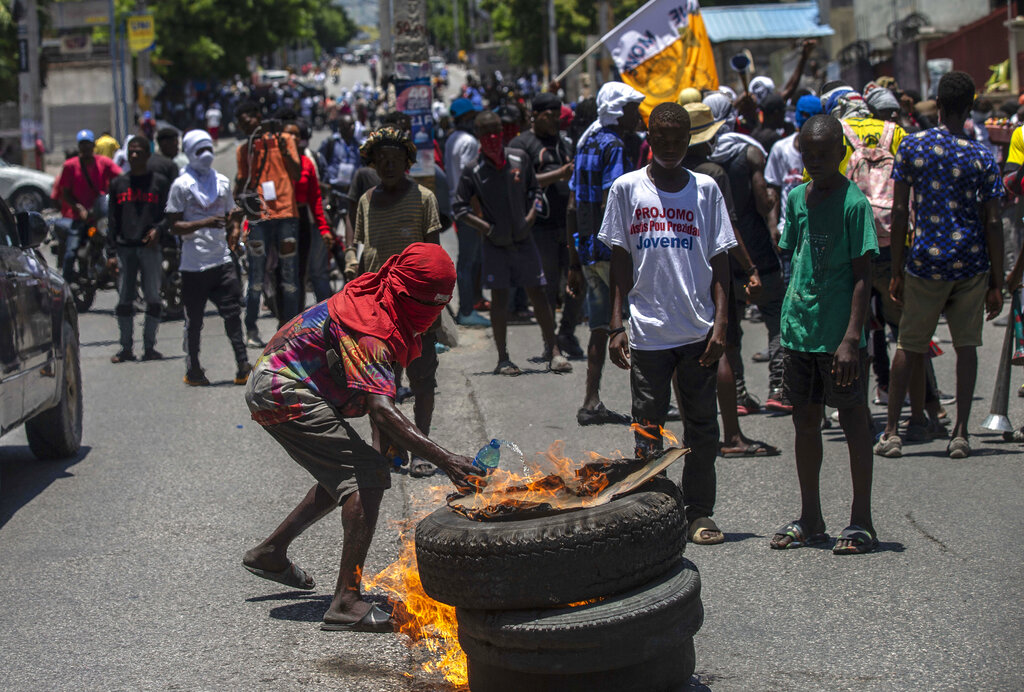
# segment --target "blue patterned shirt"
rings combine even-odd
[[[949,281],[971,278],[988,270],[990,266],[983,219],[982,207],[988,200],[1000,198],[1004,195],[1000,171],[991,153],[981,144],[950,133],[943,125],[906,136],[898,148],[892,178],[913,187],[913,206],[916,229],[907,257],[906,271],[920,278]]]
[[[577,214],[577,231],[574,235],[574,242],[582,264],[589,265],[601,261],[611,261],[611,250],[597,239],[603,217],[602,205],[605,192],[615,180],[626,172],[626,162],[623,142],[612,130],[602,127],[587,138],[575,157],[575,166],[570,185],[576,196]]]

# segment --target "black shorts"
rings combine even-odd
[[[783,348],[783,391],[785,398],[795,406],[810,404],[824,404],[839,409],[846,409],[867,405],[868,357],[866,348],[859,349],[860,375],[849,385],[844,387],[837,385],[832,370],[834,354],[825,352],[817,353],[801,352]]]
[[[539,250],[531,234],[524,240],[509,246],[497,246],[485,239],[482,244],[482,263],[481,274],[483,287],[489,289],[532,288],[546,285]]]

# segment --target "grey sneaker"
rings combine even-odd
[[[261,349],[265,348],[266,345],[260,337],[259,332],[255,330],[251,330],[247,333],[246,344],[248,348]]]
[[[876,455],[889,458],[900,458],[902,455],[902,441],[898,434],[883,434],[875,445],[873,450]]]
[[[950,441],[947,447],[947,452],[950,459],[966,459],[970,454],[970,446],[967,438],[962,436],[957,436]]]
[[[557,373],[567,373],[572,372],[572,366],[566,357],[560,354],[551,358],[548,364],[548,370]]]

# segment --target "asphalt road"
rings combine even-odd
[[[447,686],[420,673],[416,658],[395,635],[321,633],[317,626],[329,600],[341,550],[341,517],[331,514],[296,542],[291,555],[319,581],[314,593],[288,592],[241,569],[241,554],[271,530],[310,486],[310,478],[249,418],[240,388],[230,384],[234,363],[217,315],[208,313],[202,362],[215,386],[201,390],[182,385],[181,322],[164,323],[157,344],[167,357],[163,362],[109,364],[117,347],[113,292],[104,292],[80,321],[85,404],[84,447],[74,460],[52,463],[34,461],[19,430],[0,441],[0,688],[7,690],[328,690],[374,692],[445,690]],[[874,512],[883,547],[873,555],[838,558],[826,550],[769,551],[767,542],[774,529],[799,513],[791,426],[787,418],[759,414],[741,419],[746,434],[782,446],[783,455],[769,460],[719,460],[716,518],[730,539],[723,546],[688,546],[687,555],[701,569],[706,622],[696,639],[697,671],[705,688],[720,692],[763,690],[1018,690],[1024,688],[1019,659],[1024,643],[1024,595],[1016,540],[1024,528],[1022,449],[978,428],[988,407],[1003,330],[987,324],[974,411],[975,455],[965,461],[948,460],[941,441],[909,447],[901,460],[875,459]],[[573,415],[582,398],[584,363],[568,376],[550,375],[528,359],[541,353],[537,326],[510,327],[511,356],[528,372],[515,380],[490,375],[497,356],[487,332],[462,330],[460,347],[441,357],[434,438],[447,447],[470,455],[491,436],[517,441],[529,456],[563,439],[570,454],[630,449],[631,435],[625,427],[578,428]],[[419,480],[395,474],[366,568],[373,575],[398,556],[397,522],[430,507],[431,486],[443,485],[443,477]],[[834,533],[846,525],[851,485],[842,433],[826,431],[822,486],[826,520]],[[749,379],[757,395],[766,395],[767,367],[748,360],[765,343],[762,325],[745,325]],[[607,367],[603,400],[613,409],[629,410],[627,374]],[[942,389],[953,390],[953,358],[945,327],[939,327],[947,353],[934,361]],[[1024,399],[1011,396],[1010,417],[1024,423]],[[273,322],[264,318],[260,329],[269,336]]]

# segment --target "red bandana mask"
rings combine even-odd
[[[501,170],[506,164],[503,139],[500,133],[483,135],[480,139],[480,145],[482,153],[491,161],[494,166]]]

